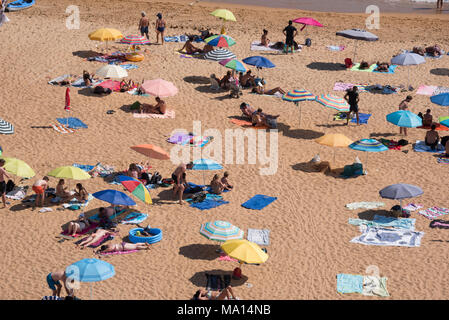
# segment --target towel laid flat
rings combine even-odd
[[[24,199],[27,193],[28,189],[28,186],[27,188],[21,187],[17,187],[17,185],[14,189],[6,194],[6,198],[13,200],[20,200]]]
[[[263,126],[255,127],[251,125],[253,124],[249,121],[237,119],[230,119],[230,123],[231,121],[232,123],[242,127],[245,128],[262,129],[266,130],[270,128],[267,126]]]
[[[337,292],[345,294],[346,293],[359,293],[363,295],[370,296],[378,296],[385,297],[389,296],[386,285],[387,277],[367,276],[347,274],[337,274]]]
[[[98,79],[94,79],[91,85],[89,86],[86,85],[84,81],[83,77],[80,77],[75,80],[75,81],[71,83],[71,86],[81,89],[90,87],[95,86],[102,82],[102,80]]]
[[[383,202],[356,202],[352,203],[346,204],[346,208],[347,208],[351,210],[364,209],[374,209],[382,207],[385,205]]]
[[[449,209],[437,207],[435,206],[436,207],[432,207],[425,210],[421,210],[417,213],[427,218],[428,219],[432,220],[440,216],[444,215],[449,214]]]
[[[122,82],[115,80],[107,80],[97,84],[100,86],[104,88],[108,88],[115,92],[120,92],[120,83]]]
[[[278,198],[276,197],[272,197],[264,195],[258,194],[242,204],[242,206],[248,209],[257,210],[261,210],[270,204]]]
[[[69,118],[57,118],[57,121],[62,125],[68,126],[68,128],[73,129],[88,128],[88,126],[79,119],[77,118],[71,117],[67,117]]]
[[[98,241],[89,245],[88,247],[92,248],[96,248],[108,241],[114,239],[114,236],[106,234],[107,235],[102,236]],[[75,243],[75,244],[79,244],[88,238],[87,237],[76,242]]]
[[[175,144],[183,145],[187,145],[195,147],[202,147],[204,146],[211,141],[212,137],[200,136],[195,136],[188,134],[180,133],[176,133],[166,140],[168,141],[167,142]]]
[[[449,87],[438,86],[434,86],[420,85],[416,93],[417,94],[431,96],[443,93],[449,92]]]
[[[123,224],[138,224],[146,220],[148,216],[149,215],[141,213],[135,212],[131,212],[133,213],[129,213],[121,222]]]
[[[213,200],[211,201],[222,200],[223,198],[223,197],[219,195],[207,193],[206,195],[206,199],[204,200]],[[189,198],[185,200],[189,203],[193,203],[193,199]]]
[[[393,150],[401,150],[402,145],[399,145],[397,141],[381,138],[382,139],[378,139],[381,143],[388,147],[388,149]]]
[[[402,208],[404,209],[411,212],[418,210],[424,207],[422,206],[424,205],[418,204],[410,203],[408,204],[404,207]]]
[[[64,74],[64,75],[57,77],[49,81],[48,80],[48,84],[54,85],[58,85],[58,83],[62,81],[67,79],[68,78],[72,76],[69,74]]]
[[[71,238],[76,238],[84,235],[94,230],[98,227],[98,224],[94,223],[90,225],[87,228],[80,232],[75,234],[73,237],[68,234],[68,231],[65,231],[61,232],[61,235],[70,237]]]
[[[436,219],[431,221],[429,227],[434,228],[445,229],[449,229],[449,221],[438,219]]]
[[[435,150],[433,150],[429,147],[431,146],[427,146],[424,141],[417,140],[414,146],[413,145],[413,150],[416,152],[424,152],[437,153],[442,154],[440,153],[445,153],[445,149],[441,144],[441,143],[438,144]]]
[[[346,90],[351,89],[355,86],[357,87],[359,92],[368,92],[368,90],[366,88],[369,86],[367,85],[362,85],[354,84],[350,83],[336,82],[333,89],[335,91],[348,91]]]
[[[139,94],[137,88],[134,88],[125,92],[129,93],[128,94],[141,96],[145,97],[149,97],[151,95],[147,94]]]
[[[387,283],[387,278],[385,277],[371,276],[364,276],[363,279],[363,288],[362,295],[371,296],[376,296],[387,297],[390,295],[388,294],[386,281]]]
[[[259,51],[276,52],[282,52],[282,50],[278,49],[271,48],[272,45],[274,45],[274,43],[270,42],[269,46],[267,47],[260,44],[260,41],[256,41],[258,40],[251,42],[250,49],[252,51]]]
[[[227,255],[223,253],[222,253],[218,259],[220,261],[229,261],[236,262],[239,260],[230,257]]]
[[[96,166],[88,165],[84,165],[75,163],[73,164],[72,165],[72,166],[82,169],[84,171],[88,172],[94,169],[95,167]]]
[[[360,227],[361,235],[354,238],[349,242],[367,245],[388,246],[396,246],[415,247],[419,247],[423,236],[425,232],[420,232],[404,229],[390,229],[378,227],[372,227],[361,225]]]
[[[219,199],[207,199],[203,201],[198,203],[194,203],[190,204],[190,207],[192,207],[202,210],[200,211],[212,209],[225,204],[227,204],[230,202]]]
[[[388,71],[388,72],[375,71],[376,67],[377,69],[377,63],[376,65],[372,72],[376,73],[387,74],[394,74],[397,67],[397,65],[390,65]]]
[[[270,243],[269,235],[271,230],[267,229],[252,229],[248,228],[247,239],[247,240],[255,243],[262,246],[268,246]]]
[[[175,111],[173,110],[166,110],[166,112],[165,114],[161,114],[143,113],[144,114],[137,113],[133,113],[133,117],[136,118],[140,118],[159,119],[166,119],[171,118],[171,119],[175,118]]]
[[[72,133],[76,132],[74,130],[69,128],[65,125],[57,124],[51,124],[54,130],[60,133],[66,134],[67,133]]]
[[[414,230],[415,226],[416,219],[409,218],[405,218],[397,219],[399,218],[388,217],[377,215],[375,215],[373,220],[355,219],[349,218],[349,224],[357,226],[364,225],[374,227],[390,227],[403,229]]]
[[[449,164],[449,159],[447,158],[437,158],[437,162],[440,163],[442,163]]]
[[[126,212],[127,210],[126,208],[116,212],[110,217],[108,218],[111,220],[115,219],[119,216]],[[97,213],[89,218],[89,220],[96,221],[100,221],[99,214],[100,213]]]
[[[369,72],[373,72],[373,71],[377,66],[377,64],[374,64],[370,65],[370,67],[366,69],[359,69],[360,63],[358,63],[356,64],[348,70],[353,71]]]
[[[359,114],[359,123],[362,124],[368,124],[368,121],[371,115],[372,114],[360,113]],[[357,123],[357,119],[355,114],[354,113],[353,117],[350,122],[353,123]]]
[[[345,48],[345,46],[336,46],[330,45],[332,46],[326,46],[327,49],[331,51],[343,51]]]
[[[127,250],[125,251],[119,251],[105,252],[99,254],[101,255],[112,255],[125,254],[137,252],[140,250]]]
[[[449,128],[438,123],[435,123],[436,129],[434,130],[441,131],[449,131]],[[416,128],[430,130],[431,128],[431,126],[420,126]]]
[[[345,274],[337,274],[337,292],[342,293],[362,293],[363,291],[363,276],[359,275]]]
[[[125,69],[126,70],[130,70],[139,68],[138,67],[138,66],[134,64],[120,64],[119,66]]]

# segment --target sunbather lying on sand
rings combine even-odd
[[[259,108],[256,112],[253,113],[252,118],[252,126],[256,127],[260,127],[267,126],[273,129],[277,128],[277,119],[279,115],[274,116],[266,114],[261,111],[263,110]]]
[[[60,81],[56,81],[52,82],[53,84],[58,85],[64,86],[65,85],[69,85],[73,83],[79,77],[75,75],[71,75]]]
[[[198,290],[193,297],[193,300],[226,300],[224,299],[231,300],[235,300],[237,299],[233,292],[232,287],[228,286],[220,292],[218,291]]]
[[[77,220],[69,222],[67,233],[71,236],[73,237],[77,234],[75,233],[80,233],[90,226],[91,225],[91,221],[89,219],[85,218],[84,214],[83,214],[79,216]]]
[[[158,97],[155,98],[157,103],[154,105],[152,105],[144,103],[141,106],[140,113],[146,113],[161,114],[165,114],[167,107],[164,101],[162,100]]]
[[[381,62],[383,63],[377,62],[377,66],[375,70],[373,71],[384,72],[388,72],[389,70],[390,64],[386,62]]]
[[[255,111],[256,113],[256,109],[255,109],[248,104],[244,102],[240,105],[241,112],[242,110],[243,115],[251,120],[252,119],[252,115],[253,115]]]
[[[421,47],[413,47],[412,52],[413,53],[418,54],[422,56],[426,55],[425,54],[425,50]]]
[[[195,47],[192,43],[193,39],[194,38],[190,36],[187,41],[184,45],[180,50],[182,53],[185,48],[185,52],[188,54],[202,53],[204,51],[200,49]]]
[[[87,238],[77,245],[80,249],[84,249],[85,247],[97,242],[105,236],[114,235],[118,234],[118,231],[108,231],[104,229],[99,228],[92,234],[87,237]]]
[[[439,45],[435,44],[434,46],[430,46],[425,48],[425,52],[429,55],[434,57],[438,57],[438,56],[442,55],[441,47]]]
[[[251,92],[253,93],[269,95],[275,95],[273,94],[278,93],[285,94],[286,93],[282,88],[278,87],[274,88],[270,90],[265,90],[264,86],[259,84],[259,85],[253,88]]]
[[[95,251],[96,254],[112,252],[119,252],[135,250],[147,250],[151,247],[149,243],[130,243],[122,242],[120,243],[114,244],[102,245],[99,250]]]

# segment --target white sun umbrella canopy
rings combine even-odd
[[[365,30],[359,29],[347,29],[349,30],[345,30],[337,32],[336,35],[351,39],[357,40],[370,41],[377,41],[378,37],[372,33]],[[357,41],[355,41],[355,43],[353,61],[355,63],[356,50],[357,46]]]
[[[0,134],[13,134],[14,132],[14,126],[10,123],[2,119],[0,119]]]
[[[219,61],[227,59],[235,59],[236,57],[236,55],[230,51],[226,49],[222,48],[218,48],[205,54],[204,58],[208,60],[215,61]]]
[[[426,62],[424,57],[418,54],[412,53],[404,53],[396,56],[391,59],[391,64],[401,65],[406,66],[416,65],[421,64]],[[408,86],[410,86],[410,68],[408,68]]]
[[[128,72],[123,68],[120,66],[112,64],[109,64],[97,70],[95,74],[98,76],[105,78],[123,78],[128,76]]]

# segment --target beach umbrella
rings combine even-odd
[[[235,70],[239,72],[246,72],[246,70],[242,63],[239,61],[235,59],[225,59],[227,60],[223,60],[219,61],[219,64],[224,66],[230,69]]]
[[[423,190],[419,187],[413,185],[400,183],[402,184],[394,184],[386,187],[379,191],[380,197],[384,198],[396,200],[400,199],[400,206],[402,212],[402,199],[412,198],[419,196],[423,194]]]
[[[449,119],[447,119],[442,121],[439,123],[445,126],[448,127],[449,127]]]
[[[106,42],[106,48],[107,46],[108,41],[114,41],[123,38],[123,36],[119,30],[111,28],[102,28],[90,33],[88,36],[90,40],[105,42]]]
[[[342,134],[327,134],[325,135],[324,135],[319,138],[315,139],[315,143],[316,142],[322,145],[333,147],[347,147],[354,142]],[[335,150],[334,148],[333,157],[334,163],[335,161]]]
[[[236,44],[235,40],[229,36],[225,35],[221,34],[223,35],[216,35],[206,38],[204,41],[208,44],[212,46],[221,47],[229,47],[235,44]]]
[[[96,71],[95,75],[105,78],[123,78],[128,76],[128,72],[125,69],[118,65],[112,64],[107,64]]]
[[[252,57],[248,57],[242,60],[246,64],[254,66],[258,68],[274,68],[275,66],[270,60],[264,57],[260,56],[250,56]]]
[[[221,245],[221,249],[230,257],[238,260],[241,266],[243,263],[258,264],[264,263],[268,258],[268,254],[261,249],[256,243],[245,240],[228,240]]]
[[[136,205],[136,204],[134,200],[124,193],[119,191],[110,189],[106,189],[92,194],[92,196],[98,199],[109,203],[115,205],[120,205],[131,206]]]
[[[14,158],[4,157],[0,157],[0,158],[5,160],[5,164],[3,167],[6,171],[17,176],[24,178],[30,178],[35,176],[35,172],[33,170],[28,164],[21,160]]]
[[[400,127],[404,127],[411,128],[415,127],[422,126],[422,120],[420,117],[413,113],[407,110],[401,110],[394,112],[387,115],[386,118],[387,121]]]
[[[210,13],[210,14],[223,20],[223,24],[221,32],[221,34],[225,34],[225,30],[224,25],[225,21],[236,21],[236,19],[232,12],[226,9],[218,9],[214,11]]]
[[[293,102],[298,106],[299,106],[299,125],[300,127],[301,119],[301,106],[298,102],[307,101],[314,101],[316,98],[316,96],[306,90],[302,89],[298,90],[294,89],[295,90],[290,91],[283,95],[282,99],[286,101]]]
[[[430,97],[431,102],[442,106],[449,106],[449,93],[440,93],[442,94],[435,95]]]
[[[148,189],[144,186],[142,182],[134,178],[128,176],[120,175],[118,178],[121,184],[130,192],[135,196],[142,201],[147,204],[152,204],[152,200]]]
[[[85,171],[77,167],[71,166],[64,166],[54,169],[46,175],[51,176],[57,178],[65,179],[82,180],[86,180],[91,178],[91,175],[89,174]]]
[[[412,53],[404,53],[396,56],[391,59],[391,64],[407,66],[420,64],[425,63],[425,58],[422,56],[418,54]],[[410,70],[408,67],[408,86],[410,86]]]
[[[337,32],[336,35],[351,39],[354,39],[354,44],[355,44],[354,48],[354,52],[353,61],[355,63],[356,50],[357,46],[357,41],[355,40],[372,41],[377,41],[378,37],[375,35],[367,31],[359,29],[347,29],[349,30],[345,30]]]
[[[335,109],[339,111],[340,112],[348,112],[349,110],[349,105],[346,100],[340,97],[329,94],[326,95],[316,96],[316,101],[326,107]]]
[[[367,167],[368,157],[368,153],[371,152],[381,152],[386,151],[389,149],[383,144],[375,139],[363,139],[356,141],[349,145],[349,149],[350,148],[354,150],[362,151],[366,152],[366,165]]]
[[[219,61],[228,59],[232,59],[236,58],[236,55],[230,51],[226,49],[222,48],[218,48],[218,49],[213,50],[206,53],[204,56],[205,59],[215,61]]]
[[[211,240],[216,241],[224,242],[230,240],[242,239],[244,235],[244,231],[228,222],[224,221],[218,221],[220,220],[212,222],[208,222],[201,225],[200,230],[200,234]]]
[[[65,270],[65,272],[68,278],[80,282],[90,282],[91,284],[90,289],[91,287],[90,294],[92,300],[92,283],[101,281],[109,279],[115,275],[115,271],[114,266],[107,262],[96,259],[90,258],[88,259],[83,259],[68,266]]]
[[[0,157],[2,154],[3,150],[1,146],[0,147]]]
[[[307,27],[305,26],[311,25],[309,26],[323,27],[323,25],[321,23],[314,19],[309,17],[300,17],[302,18],[297,18],[292,21],[295,23],[303,24],[303,27],[299,30],[302,31]]]
[[[14,126],[10,123],[2,119],[0,119],[0,134],[13,134],[14,132]]]
[[[197,159],[192,162],[192,166],[191,170],[199,171],[203,171],[203,184],[205,184],[205,180],[204,171],[209,171],[222,170],[223,166],[220,164],[212,160],[208,159]]]
[[[171,82],[159,78],[157,79],[144,81],[142,85],[142,89],[147,93],[154,96],[159,97],[168,97],[176,95],[178,92],[178,90],[175,85]]]
[[[143,145],[138,145],[130,147],[133,150],[146,156],[150,158],[161,160],[166,160],[170,159],[170,155],[165,151],[161,148],[157,146],[149,144],[141,144]]]
[[[136,46],[137,45],[146,45],[150,43],[150,41],[144,37],[143,36],[135,35],[129,35],[121,39],[120,43],[125,44]]]

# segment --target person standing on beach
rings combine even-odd
[[[73,289],[69,289],[66,282],[68,279],[67,275],[64,270],[59,270],[61,271],[52,272],[48,274],[46,279],[49,287],[52,291],[53,296],[60,296],[62,286],[60,282],[61,280],[64,284],[64,287],[68,296],[72,296],[73,294]]]
[[[46,175],[40,180],[38,180],[33,184],[32,189],[36,194],[35,204],[36,208],[39,204],[42,208],[43,207],[45,199],[45,191],[48,187],[48,183],[49,179]]]
[[[442,9],[443,7],[443,0],[437,0],[437,9]]]
[[[346,94],[345,94],[344,98],[348,103],[350,105],[350,109],[348,113],[347,114],[347,126],[349,123],[351,113],[355,113],[356,115],[357,121],[357,125],[359,125],[359,110],[358,105],[359,99],[359,95],[357,86],[353,86],[352,89],[348,89]]]
[[[294,51],[294,38],[297,34],[297,29],[291,24],[294,23],[290,20],[288,23],[288,26],[284,28],[283,32],[286,37],[286,53],[288,53],[288,49],[290,46],[292,54]]]
[[[0,159],[0,194],[2,198],[2,203],[3,201],[4,208],[6,208],[6,183],[5,178],[10,179],[9,175],[7,174],[5,169],[2,167],[5,165],[5,161],[4,159]]]
[[[407,99],[402,100],[400,104],[399,105],[399,110],[408,110],[409,106],[408,104],[412,99],[412,95],[411,97],[410,95],[405,98]],[[404,127],[400,127],[400,134],[402,134],[403,133],[406,137],[407,133],[407,129]]]
[[[161,36],[161,43],[164,44],[164,32],[166,24],[165,20],[162,19],[162,15],[163,14],[159,13],[156,15],[158,18],[156,21],[156,29],[157,43],[159,43],[159,33]]]
[[[140,31],[142,37],[145,33],[147,39],[149,40],[149,36],[148,32],[149,22],[148,17],[147,19],[146,14],[143,10],[141,13],[142,16],[139,22],[139,26],[138,27]]]
[[[179,204],[183,205],[183,193],[185,189],[184,183],[186,183],[186,171],[187,169],[191,169],[194,165],[191,163],[187,164],[181,163],[175,170],[172,174],[172,179],[174,180],[173,193],[173,197],[176,197],[176,194],[179,193]]]

